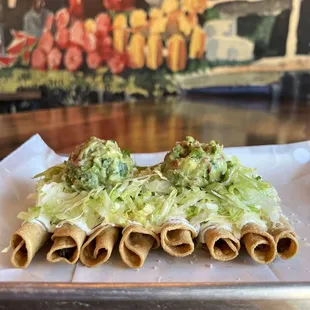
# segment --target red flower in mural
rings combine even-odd
[[[126,53],[119,53],[115,51],[114,51],[113,55],[107,62],[108,66],[110,70],[113,74],[118,74],[122,72],[124,70],[128,63],[128,57]]]
[[[129,10],[135,7],[136,1],[134,0],[103,0],[103,5],[107,10],[116,11],[120,11]]]
[[[84,14],[84,1],[82,0],[69,0],[69,9],[71,14],[78,18],[83,18]]]
[[[69,34],[71,44],[76,45],[83,47],[84,45],[84,32],[85,34],[84,27],[84,22],[82,21],[76,21],[73,25],[70,30],[70,36]]]
[[[55,42],[58,47],[62,49],[64,49],[68,48],[69,44],[69,30],[66,28],[62,28],[58,30],[55,35]]]
[[[93,69],[97,69],[101,66],[102,60],[102,59],[98,52],[94,51],[96,52],[89,53],[86,60],[88,68]]]
[[[51,32],[49,31],[45,31],[40,38],[38,45],[38,48],[45,52],[47,54],[52,50],[54,43],[54,38]]]
[[[31,57],[31,64],[33,69],[44,70],[46,69],[47,59],[45,53],[40,49],[38,48],[34,50]]]
[[[107,61],[108,60],[112,57],[114,52],[113,53],[112,43],[112,39],[110,36],[106,36],[101,38],[98,43],[99,47],[99,53],[103,61]]]
[[[81,66],[83,62],[83,58],[82,51],[79,47],[75,46],[71,46],[73,47],[69,47],[64,57],[64,64],[67,70],[72,72],[78,70]]]
[[[85,51],[89,53],[94,52],[97,48],[97,38],[95,34],[90,32],[86,32],[84,36],[84,47]]]
[[[100,42],[102,46],[112,46],[112,40],[111,36],[106,36],[102,38]]]
[[[96,18],[96,35],[98,36],[107,35],[111,29],[111,18],[108,14],[104,13],[100,13]]]
[[[58,28],[56,29],[65,28],[69,25],[70,21],[70,13],[68,9],[64,8],[65,9],[58,10],[55,15],[56,26]]]
[[[49,69],[55,69],[53,70],[59,69],[60,65],[61,65],[62,55],[62,54],[59,49],[55,47],[56,48],[53,48],[47,56],[47,64]]]

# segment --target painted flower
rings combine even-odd
[[[207,0],[182,0],[181,5],[182,10],[186,12],[195,13],[202,13],[206,10],[207,6]]]
[[[128,63],[128,55],[124,53],[119,53],[115,51],[113,55],[107,62],[107,64],[112,74],[118,74],[122,72],[124,70]]]
[[[103,5],[107,10],[116,11],[120,11],[129,10],[135,7],[136,1],[137,0],[103,0]]]
[[[130,25],[135,28],[140,27],[142,27],[146,25],[147,23],[147,14],[144,10],[140,9],[138,10],[133,10],[130,15]]]
[[[162,4],[162,11],[167,14],[172,14],[170,13],[174,12],[179,9],[179,1],[177,0],[165,0]],[[187,0],[190,1],[192,0]]]

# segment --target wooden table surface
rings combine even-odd
[[[310,105],[303,103],[283,102],[271,104],[267,99],[239,98],[234,99],[216,98],[203,99],[187,98],[168,99],[156,102],[152,100],[132,102],[73,107],[44,110],[6,115],[0,115],[0,158],[3,158],[32,136],[37,133],[58,153],[68,153],[78,144],[90,137],[95,136],[106,139],[115,139],[121,147],[127,148],[132,152],[154,152],[168,150],[174,145],[175,141],[183,139],[186,135],[191,135],[202,141],[213,139],[218,140],[226,146],[235,146],[288,143],[305,140],[310,140]]]

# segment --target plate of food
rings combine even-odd
[[[1,244],[3,252],[0,256],[0,281],[53,282],[140,283],[200,283],[309,281],[310,277],[307,259],[310,252],[306,238],[310,231],[308,208],[310,198],[308,194],[310,183],[310,142],[302,142],[289,145],[235,148],[226,149],[217,141],[200,142],[191,137],[186,137],[167,152],[150,154],[130,154],[128,150],[122,150],[114,140],[103,140],[93,137],[76,147],[68,157],[56,155],[37,134],[0,163],[0,204],[1,213],[0,226]]]

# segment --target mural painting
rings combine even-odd
[[[90,95],[95,93],[96,101],[101,102],[105,96],[122,94],[129,96],[146,97],[153,96],[158,97],[168,94],[175,94],[182,89],[252,85],[267,85],[279,82],[284,72],[310,71],[309,43],[307,11],[309,11],[309,2],[300,0],[107,0],[1,0],[0,5],[0,35],[1,39],[0,72],[0,92],[15,92],[19,90],[43,88],[48,92],[57,94],[59,100],[68,105],[89,100]]]

